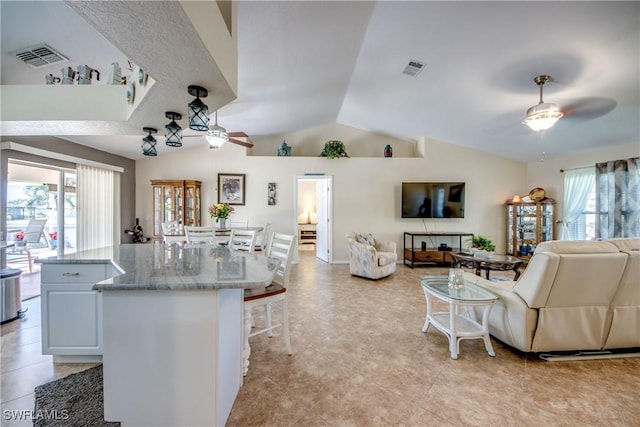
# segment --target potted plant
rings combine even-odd
[[[480,235],[474,235],[472,239],[472,246],[471,250],[474,256],[483,257],[490,257],[495,250],[495,246],[490,239],[484,236]]]
[[[327,142],[326,142],[324,147],[321,153],[320,152],[320,157],[326,157],[330,159],[337,158],[345,157],[349,158],[350,157],[347,153],[343,142],[338,140],[332,140]]]

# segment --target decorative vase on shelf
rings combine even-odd
[[[286,141],[283,140],[283,142],[280,146],[277,151],[277,155],[280,156],[291,156],[291,147],[286,144]]]
[[[226,229],[226,218],[219,218],[219,229]]]
[[[390,145],[386,145],[386,146],[384,149],[384,157],[392,157],[393,153],[392,147]]]

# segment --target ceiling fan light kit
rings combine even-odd
[[[229,137],[227,132],[225,128],[218,125],[217,118],[217,110],[215,113],[215,124],[209,127],[205,136],[205,138],[209,144],[209,149],[216,149],[221,147],[229,141]]]
[[[534,82],[540,87],[540,99],[538,104],[527,109],[526,118],[521,122],[526,125],[531,129],[535,131],[543,131],[550,128],[564,115],[560,110],[557,104],[553,103],[545,103],[543,100],[543,85],[550,80],[550,76],[546,75],[541,75],[534,78]]]
[[[165,126],[166,145],[172,147],[182,147],[182,128],[177,124],[175,120],[181,120],[182,116],[181,114],[173,112],[166,112],[164,116],[172,121]]]
[[[143,155],[148,156],[157,156],[157,152],[156,147],[157,140],[151,134],[157,133],[157,129],[148,127],[144,127],[143,130],[144,132],[148,132],[148,135],[142,139],[142,144],[141,146],[143,151]]]
[[[207,89],[196,85],[191,85],[187,87],[189,94],[196,97],[188,106],[189,116],[189,128],[198,131],[207,131],[209,126],[208,106],[201,101],[199,97],[206,97],[208,93]]]

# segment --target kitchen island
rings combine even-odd
[[[41,261],[45,263],[84,264],[109,262],[121,274],[93,285],[93,290],[101,294],[105,421],[120,421],[122,425],[151,426],[224,426],[242,381],[243,361],[243,289],[266,286],[273,280],[279,261],[260,254],[249,254],[211,245],[130,244],[101,250],[103,255],[89,251]]]

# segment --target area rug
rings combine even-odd
[[[104,422],[103,387],[103,376],[102,365],[78,373],[72,374],[64,378],[35,387],[34,427],[78,426],[120,426],[120,423]]]

